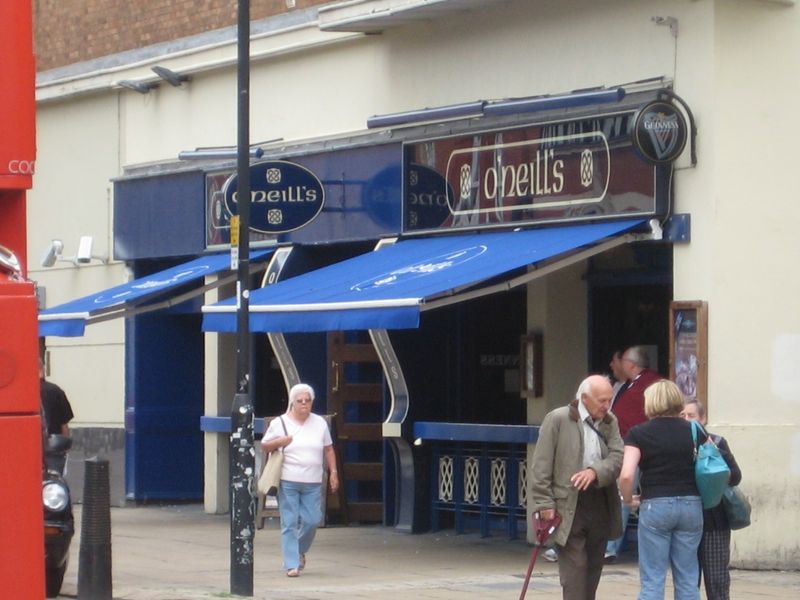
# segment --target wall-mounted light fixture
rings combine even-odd
[[[135,91],[141,94],[147,94],[153,89],[157,88],[159,84],[155,82],[146,82],[130,80],[119,80],[115,84],[120,87]]]
[[[180,87],[183,83],[192,80],[189,75],[177,73],[168,68],[160,66],[152,66],[151,70],[164,80],[174,87]]]
[[[65,257],[62,255],[64,246],[62,240],[58,239],[51,240],[50,244],[46,250],[41,260],[41,266],[46,267],[51,267],[57,262],[69,262],[76,266],[88,264],[95,260],[99,261],[104,264],[108,264],[108,257],[104,255],[93,254],[93,236],[81,236],[79,241],[77,253],[73,256]]]

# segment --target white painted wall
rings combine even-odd
[[[120,262],[106,267],[97,261],[78,267],[69,262],[58,262],[51,268],[42,268],[38,262],[53,237],[64,242],[63,256],[75,256],[81,235],[91,235],[94,239],[93,252],[99,255],[109,255],[112,231],[111,177],[119,173],[117,107],[116,94],[37,106],[37,173],[27,202],[29,277],[45,288],[46,308],[125,282],[125,268]],[[50,380],[60,385],[69,397],[75,416],[72,427],[95,426],[121,426],[124,418],[123,393],[123,325],[119,320],[88,327],[86,336],[78,338],[48,338]]]
[[[800,542],[793,533],[800,525],[800,378],[800,315],[797,298],[800,291],[800,239],[795,228],[800,219],[800,205],[796,200],[796,143],[800,130],[795,114],[800,85],[792,74],[800,71],[800,14],[797,7],[764,6],[755,2],[716,2],[714,50],[714,110],[708,114],[713,121],[714,188],[708,204],[709,223],[714,242],[709,254],[709,269],[704,273],[709,290],[709,406],[714,428],[727,437],[745,474],[742,485],[753,501],[755,525],[734,534],[734,562],[752,567],[800,566]],[[676,266],[676,273],[689,270],[683,263]]]

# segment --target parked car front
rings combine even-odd
[[[44,512],[46,594],[49,599],[58,596],[68,564],[70,543],[74,534],[74,520],[69,488],[63,477],[64,466],[67,452],[71,446],[71,438],[60,435],[52,435],[47,438],[45,445],[45,467],[43,473],[42,495]]]

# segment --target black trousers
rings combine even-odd
[[[591,488],[585,492],[579,493],[575,516],[569,536],[565,545],[559,547],[559,573],[563,600],[594,600],[604,564],[604,553],[610,532],[609,513],[605,493],[599,488]]]

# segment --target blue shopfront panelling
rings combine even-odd
[[[205,176],[202,170],[172,174],[116,181],[114,185],[114,257],[119,260],[134,260],[146,258],[198,255],[205,250]]]
[[[253,163],[251,182],[256,191],[251,209],[251,243],[276,242],[298,244],[328,244],[376,239],[399,234],[401,229],[402,199],[402,144],[396,143],[329,150],[298,155],[275,155]],[[230,240],[230,218],[232,210],[225,200],[226,183],[236,170],[232,164],[228,169],[209,171],[206,176],[207,247],[226,247]],[[311,181],[321,183],[324,196],[323,208],[310,220],[296,229],[286,230],[306,215],[305,196],[312,186]],[[297,183],[296,174],[298,165],[309,175],[308,186]],[[275,219],[274,225],[258,226],[266,219]],[[270,200],[265,194],[267,189],[274,195]],[[264,183],[265,172],[271,179]]]
[[[126,421],[126,497],[132,500],[199,500],[203,493],[203,435],[198,426],[203,410],[203,335],[200,330],[200,314],[158,312],[135,317],[126,321],[125,417]]]
[[[280,240],[297,244],[311,243],[353,241],[399,234],[401,229],[402,199],[402,146],[398,143],[360,148],[352,148],[286,159],[304,166],[312,172],[322,181],[325,191],[325,205],[319,216],[304,227],[281,236]]]

